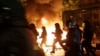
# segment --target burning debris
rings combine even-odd
[[[27,18],[30,23],[34,23],[35,24],[37,29],[39,33],[39,35],[37,39],[39,39],[37,41],[40,47],[40,45],[43,39],[41,38],[40,37],[42,32],[42,28],[41,30],[42,26],[45,26],[46,27],[47,35],[46,39],[47,38],[46,44],[43,44],[42,47],[45,52],[48,48],[48,47],[51,47],[52,48],[53,43],[55,38],[54,34],[51,33],[55,31],[55,26],[54,25],[55,23],[59,23],[63,32],[62,36],[63,38],[61,39],[65,39],[66,37],[67,32],[63,31],[63,27],[61,15],[62,9],[62,0],[41,0],[43,1],[39,0],[31,0],[33,1],[29,0],[27,1],[26,10],[26,14]],[[61,48],[61,45],[60,47],[58,42],[56,45],[58,48]],[[49,48],[51,51],[52,49]],[[47,47],[46,45],[47,43]]]

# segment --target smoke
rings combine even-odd
[[[26,15],[29,22],[32,23],[36,24],[37,27],[41,27],[42,25],[41,20],[44,16],[46,19],[49,23],[50,24],[57,21],[61,20],[60,16],[61,18],[61,15],[60,15],[62,8],[62,0],[29,0],[27,1],[28,5],[26,7]]]

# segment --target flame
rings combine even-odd
[[[46,41],[46,45],[43,44],[43,46],[42,47],[44,51],[47,52],[47,50],[52,51],[52,45],[55,38],[54,34],[51,33],[55,31],[55,26],[54,26],[55,22],[52,22],[53,23],[48,25],[48,21],[46,20],[46,18],[43,17],[41,20],[42,23],[42,25],[45,25],[46,28],[46,31],[47,31],[47,41]],[[37,29],[38,32],[39,32],[38,40],[37,41],[40,47],[41,42],[43,40],[41,38],[39,38],[41,36],[41,33],[42,33],[42,29],[40,28]],[[62,30],[63,31],[63,34],[62,34],[62,40],[66,39],[66,34],[67,34],[67,32],[63,30]],[[56,43],[56,48],[63,48],[61,47],[58,42]],[[46,46],[47,45],[47,46]]]
[[[41,20],[43,25],[48,23],[45,17],[44,16]]]
[[[51,26],[52,27],[46,27],[47,33],[47,40],[46,44],[48,45],[52,45],[53,41],[55,37],[54,34],[51,33],[54,32],[55,28]],[[37,29],[39,33],[39,34],[37,42],[40,43],[41,43],[42,39],[40,38],[39,37],[41,36],[42,30],[40,27],[39,29]]]

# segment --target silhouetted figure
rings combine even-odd
[[[55,51],[55,44],[58,42],[61,46],[62,47],[63,47],[62,40],[61,41],[62,36],[61,36],[63,32],[62,31],[60,27],[59,23],[55,23],[55,32],[53,33],[55,36],[54,42],[53,45],[53,51],[50,53],[54,53]]]
[[[91,43],[93,36],[93,30],[92,30],[90,22],[87,20],[85,20],[84,23],[85,27],[84,25],[83,38],[84,39],[82,43],[83,47],[85,47],[86,53],[86,55],[88,55],[92,54],[92,56],[96,56],[95,51],[94,53],[93,48],[91,44]]]
[[[31,29],[30,28],[28,22],[25,17],[25,13],[24,8],[23,8],[21,3],[19,2],[17,1],[19,0],[0,0],[0,5],[2,5],[2,7],[0,7],[0,11],[1,13],[1,9],[5,11],[2,11],[2,14],[0,14],[0,56],[35,56],[37,55],[33,55],[36,53],[33,51],[34,47],[33,49],[34,44],[33,41],[34,41]],[[41,53],[40,55],[40,52],[37,52],[38,55],[37,56],[44,56],[41,50],[42,55]],[[9,11],[9,15],[8,13]]]
[[[35,42],[34,40],[34,43],[38,44],[37,43],[37,38],[39,34],[36,28],[35,24],[31,23],[30,26],[30,27],[32,30]]]
[[[28,33],[29,33],[27,30],[31,31],[28,26],[28,23],[26,19],[25,20],[24,10],[22,6],[18,1],[14,0],[9,0],[11,1],[5,0],[0,0],[0,5],[2,5],[1,9],[5,11],[2,11],[2,15],[1,13],[0,16],[2,16],[0,19],[1,19],[0,21],[2,21],[0,27],[0,56],[33,56],[33,44],[30,39],[31,38],[33,37],[30,37]],[[17,12],[19,12],[19,15],[17,15]],[[14,6],[14,7],[12,6],[13,4]],[[17,8],[14,8],[15,7]]]
[[[81,42],[82,32],[81,30],[80,30],[78,25],[76,25],[75,21],[70,21],[72,22],[69,22],[68,32],[66,38],[67,36],[66,45],[67,49],[68,48],[65,52],[65,56],[82,56],[82,51],[81,44],[80,40]]]
[[[40,38],[42,38],[42,41],[40,45],[42,48],[43,43],[44,44],[46,45],[47,35],[46,27],[44,25],[42,28],[42,33]]]

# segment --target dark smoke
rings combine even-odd
[[[57,16],[58,18],[60,14],[59,13],[61,12],[62,8],[62,0],[27,0],[28,5],[26,7],[26,15],[28,19],[29,22],[37,24],[35,25],[38,26],[42,26],[41,23],[41,18],[44,17],[50,22],[48,23],[52,23],[54,21],[60,20],[58,19],[60,18],[56,19]]]

